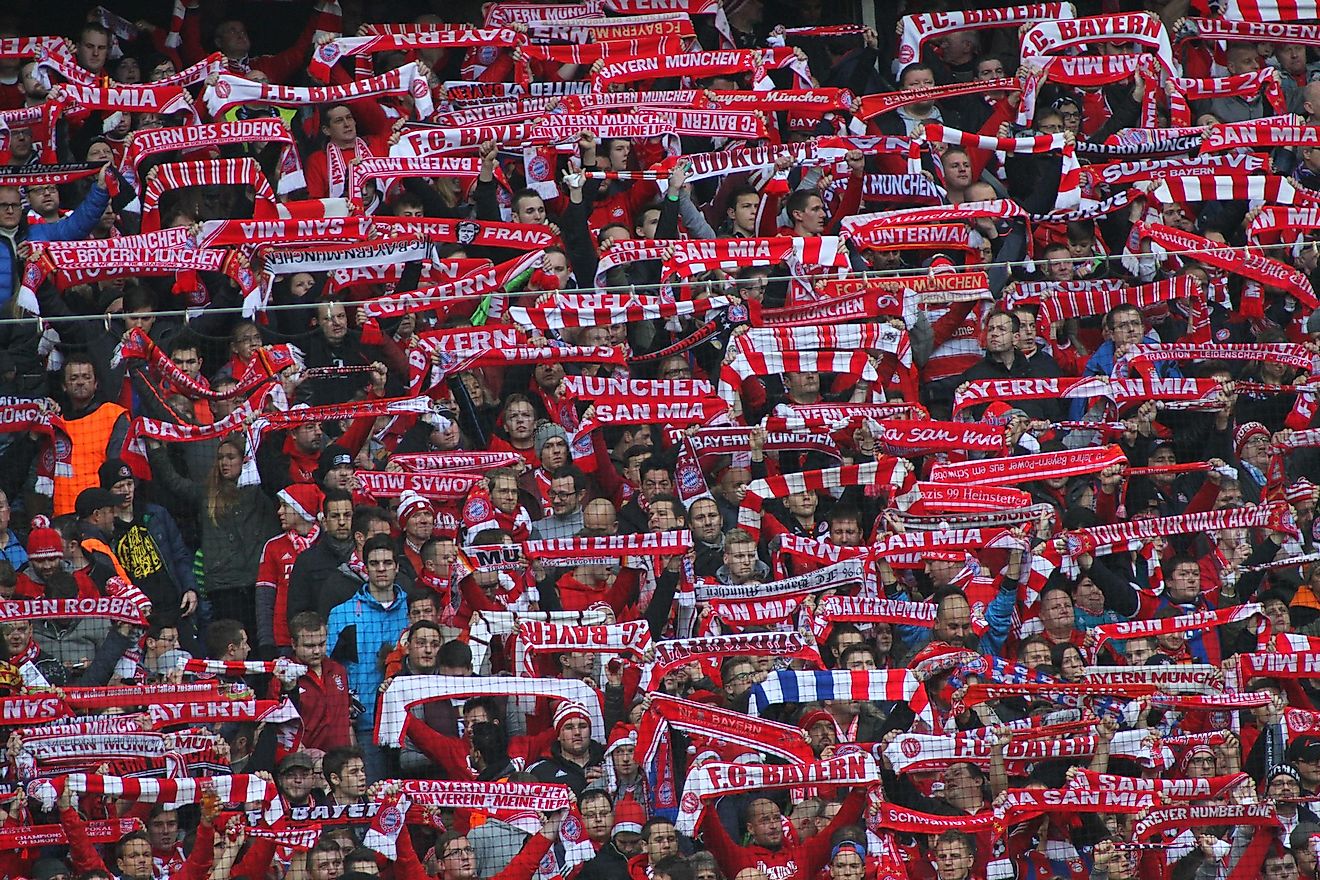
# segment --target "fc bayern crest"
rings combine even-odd
[[[317,50],[319,58],[326,63],[333,63],[338,59],[339,53],[338,47],[332,42],[325,43]]]
[[[471,522],[483,522],[491,517],[491,505],[486,499],[477,497],[469,500],[466,510],[466,519]]]
[[[479,64],[485,65],[489,65],[494,63],[497,57],[498,51],[497,47],[491,46],[483,46],[478,49],[477,54],[477,60]]]
[[[684,794],[681,801],[681,811],[688,813],[695,813],[699,811],[701,806],[700,798],[693,792],[688,791]]]
[[[915,739],[909,738],[903,740],[901,744],[901,750],[905,757],[912,759],[918,756],[921,751],[921,745],[919,741]]]
[[[228,82],[222,78],[215,83],[214,88],[217,95],[222,99],[228,98],[231,93],[231,88]]]
[[[420,76],[413,79],[410,86],[410,91],[414,99],[421,99],[426,97],[429,92],[429,84],[425,78]]]
[[[579,842],[584,836],[584,829],[582,824],[577,815],[570,811],[564,820],[561,826],[561,835],[563,839],[572,842]]]
[[[550,179],[550,166],[546,158],[538,154],[530,159],[526,166],[528,180],[544,181]]]
[[[382,833],[391,837],[397,835],[404,825],[404,816],[397,803],[390,805],[377,814],[376,821]]]

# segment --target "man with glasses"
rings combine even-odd
[[[586,477],[576,466],[568,465],[555,471],[551,476],[550,486],[547,495],[553,514],[532,523],[531,537],[536,540],[549,540],[574,537],[584,528],[584,516],[582,504],[586,491]]]
[[[18,187],[0,187],[0,306],[6,305],[16,292],[15,281],[22,276],[20,263],[27,259],[31,252],[30,242],[78,240],[86,238],[92,231],[110,201],[105,185],[108,164],[97,173],[96,182],[84,200],[74,212],[61,220],[33,225],[28,222]]]

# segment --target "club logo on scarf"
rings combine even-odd
[[[404,825],[404,816],[396,802],[391,804],[377,814],[376,823],[381,833],[390,837],[396,836]]]
[[[414,99],[419,100],[426,98],[429,93],[429,85],[426,78],[420,76],[413,79],[410,85],[410,92]]]
[[[749,309],[746,303],[739,302],[729,306],[727,314],[728,321],[736,323],[744,323],[750,321],[750,314]]]
[[[231,86],[222,78],[215,83],[214,88],[217,96],[223,99],[228,98],[231,93]]]
[[[907,65],[915,60],[915,52],[911,46],[905,44],[900,47],[899,54],[899,62],[903,65]]]
[[[474,497],[469,499],[464,512],[464,517],[468,522],[475,523],[483,522],[491,518],[492,514],[491,505],[486,499],[479,497]]]
[[[460,245],[467,246],[472,244],[480,231],[480,225],[472,221],[462,221],[457,224],[456,233],[457,241]]]
[[[688,791],[684,794],[681,800],[681,811],[687,813],[694,813],[699,811],[701,807],[701,802],[699,797],[696,793]]]
[[[327,63],[332,63],[337,60],[339,53],[338,48],[331,42],[326,42],[317,51],[321,60]]]
[[[487,66],[494,63],[497,57],[498,49],[493,46],[483,46],[477,52],[477,63]]]
[[[542,181],[550,180],[550,167],[545,157],[538,154],[529,161],[526,166],[526,175],[529,180]]]
[[[920,753],[922,747],[920,741],[913,739],[904,739],[901,743],[901,748],[903,755],[909,759],[915,759]]]
[[[582,841],[584,834],[584,828],[580,821],[575,813],[569,812],[562,824],[561,829],[561,835],[564,840],[575,843]]]

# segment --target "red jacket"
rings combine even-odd
[[[735,842],[726,831],[714,809],[708,808],[703,812],[699,825],[703,841],[727,876],[735,876],[746,868],[755,867],[762,871],[769,880],[801,880],[812,876],[822,868],[829,857],[832,835],[840,828],[860,821],[866,802],[866,790],[858,787],[847,797],[833,820],[815,835],[795,845],[785,844],[775,851],[759,845],[742,846]]]
[[[87,839],[86,822],[76,809],[71,807],[60,810],[60,822],[70,843],[70,860],[75,872],[103,871],[113,876],[118,876],[116,872],[109,870],[94,846]],[[203,823],[199,825],[192,851],[182,868],[172,875],[172,880],[207,880],[213,867],[215,835],[215,827]]]

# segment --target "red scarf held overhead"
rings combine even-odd
[[[259,163],[251,157],[162,164],[155,167],[155,173],[147,182],[142,198],[142,233],[151,232],[161,228],[157,206],[164,193],[190,187],[207,187],[225,185],[243,185],[252,187],[255,194],[254,219],[275,218],[279,213],[274,192]]]
[[[930,477],[934,482],[957,483],[986,486],[1015,486],[1025,482],[1098,473],[1111,466],[1126,464],[1126,457],[1117,445],[1099,449],[1082,449],[952,464],[935,464]]]
[[[1172,88],[1170,95],[1170,124],[1176,126],[1190,125],[1192,121],[1190,102],[1227,97],[1237,97],[1249,102],[1263,95],[1275,114],[1285,114],[1287,109],[1277,70],[1266,66],[1257,71],[1218,78],[1202,79],[1171,77],[1169,83]]]

